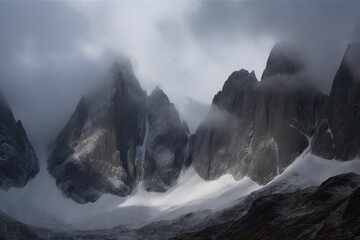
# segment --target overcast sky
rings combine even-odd
[[[255,71],[257,77],[260,78],[270,51],[276,41],[289,41],[296,45],[306,61],[309,69],[321,91],[328,91],[347,44],[360,38],[360,3],[355,1],[347,2],[278,1],[274,2],[264,1],[218,1],[164,1],[92,2],[0,1],[0,88],[5,94],[17,119],[21,119],[34,145],[45,145],[55,136],[64,125],[73,111],[80,97],[99,82],[113,61],[120,55],[127,55],[131,59],[136,74],[142,86],[150,93],[155,86],[160,86],[175,104],[193,129],[203,117],[213,97],[221,88],[224,82],[231,73],[242,68]]]

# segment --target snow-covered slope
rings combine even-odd
[[[292,192],[297,190],[306,188],[312,186],[319,186],[323,182],[329,178],[336,175],[353,172],[359,174],[360,174],[360,161],[359,159],[348,161],[327,160],[312,154],[309,151],[309,147],[284,171],[284,172],[269,183],[262,189],[264,190],[268,189],[269,193],[282,192]]]
[[[8,191],[0,191],[0,210],[7,214],[24,223],[31,225],[49,228],[62,228],[85,229],[108,228],[114,227],[120,225],[125,225],[129,227],[138,227],[156,220],[169,219],[177,217],[183,214],[206,209],[217,210],[230,205],[235,200],[261,187],[247,177],[239,181],[235,181],[231,175],[225,175],[215,181],[205,181],[197,175],[194,169],[190,168],[180,176],[178,184],[165,193],[146,192],[141,185],[137,187],[133,193],[126,197],[121,197],[109,194],[103,195],[100,199],[93,203],[79,204],[68,198],[64,197],[60,191],[56,186],[55,181],[46,170],[45,162],[41,161],[41,170],[37,177],[28,184],[25,188],[19,189],[11,189]],[[46,159],[43,154],[40,159]]]
[[[30,225],[56,229],[87,229],[109,228],[122,225],[132,228],[140,227],[149,223],[160,220],[169,220],[191,212],[209,209],[215,211],[228,207],[236,203],[238,199],[257,190],[264,191],[269,193],[280,192],[290,192],[310,186],[319,185],[329,177],[344,173],[353,172],[360,174],[360,160],[341,162],[334,160],[326,160],[305,152],[280,175],[271,182],[262,187],[246,177],[236,182],[229,173],[216,180],[212,181],[205,181],[197,175],[194,169],[190,168],[180,176],[178,183],[168,191],[164,193],[146,192],[140,184],[132,194],[126,197],[120,197],[112,195],[104,195],[97,201],[93,203],[79,204],[68,198],[64,197],[46,170],[45,162],[41,161],[41,170],[37,177],[29,183],[25,188],[6,191],[0,191],[0,210],[20,221]],[[44,153],[40,159],[46,159]]]

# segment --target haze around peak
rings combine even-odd
[[[56,136],[74,110],[79,99],[106,78],[105,74],[114,61],[124,55],[130,58],[136,76],[142,86],[149,94],[157,85],[162,89],[179,110],[182,118],[186,120],[193,132],[206,115],[213,96],[221,89],[224,82],[232,72],[244,68],[250,72],[254,70],[258,80],[260,79],[272,48],[276,42],[292,42],[303,56],[316,85],[325,93],[329,92],[331,84],[349,43],[360,40],[360,18],[358,14],[360,2],[352,1],[321,1],[317,2],[303,1],[274,2],[252,1],[198,1],[182,1],[90,2],[13,2],[0,2],[0,27],[2,34],[0,62],[0,87],[13,111],[16,119],[21,119],[28,134],[35,147],[44,147]]]

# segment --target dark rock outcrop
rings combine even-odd
[[[282,75],[291,75],[296,74],[303,70],[304,66],[297,51],[290,45],[286,43],[276,43],[271,52],[267,62],[266,67],[262,75],[261,80],[268,78],[277,76]]]
[[[262,184],[267,182],[280,173],[289,165],[308,147],[310,138],[314,132],[315,124],[319,116],[325,97],[312,86],[307,76],[301,73],[304,69],[304,65],[296,51],[287,44],[284,43],[280,44],[276,44],[272,50],[263,75],[257,99],[254,124],[253,137],[246,161],[248,166],[247,175],[256,181]]]
[[[5,240],[17,240],[21,239],[32,240],[37,240],[46,239],[39,237],[39,236],[32,228],[14,219],[0,211],[0,239]]]
[[[286,44],[276,44],[271,53],[263,77],[263,81],[257,82],[255,75],[244,70],[233,73],[225,83],[222,90],[214,98],[211,110],[206,118],[195,133],[192,151],[193,164],[198,173],[205,179],[215,179],[226,173],[231,173],[236,179],[247,175],[259,183],[265,183],[281,172],[299,156],[309,145],[309,139],[312,135],[324,101],[325,97],[312,86],[305,75],[301,74],[303,66],[296,53]]]
[[[173,104],[169,100],[162,90],[156,88],[151,94],[148,99],[147,108],[147,119],[149,126],[149,132],[147,137],[143,177],[143,184],[147,190],[163,192],[169,187],[176,183],[176,181],[183,167],[186,156],[186,149],[188,141],[188,129],[181,121],[178,113]]]
[[[115,195],[124,196],[128,195],[137,183],[143,180],[146,189],[154,191],[165,191],[167,187],[175,183],[184,162],[184,153],[186,149],[188,138],[176,110],[162,91],[157,89],[149,98],[141,88],[139,83],[135,77],[130,63],[126,61],[120,64],[115,63],[112,69],[115,75],[115,81],[92,95],[81,99],[74,113],[67,124],[58,137],[48,163],[48,169],[50,173],[56,180],[57,186],[63,191],[65,195],[80,203],[95,201],[104,193],[110,193]]]
[[[335,76],[330,94],[325,106],[322,117],[319,121],[313,138],[311,152],[317,155],[327,159],[351,160],[359,156],[360,152],[360,66],[360,43],[354,43],[349,45],[342,61],[340,67]]]
[[[20,121],[15,121],[13,114],[6,101],[0,92],[0,188],[5,189],[12,187],[22,187],[39,172],[38,160],[34,151],[27,137],[24,129]]]
[[[243,176],[246,164],[243,160],[248,152],[252,135],[256,103],[256,98],[258,90],[258,82],[253,71],[250,73],[244,69],[231,74],[225,83],[222,90],[214,97],[211,109],[206,118],[196,131],[192,148],[192,153],[193,165],[200,176],[206,179],[212,179],[217,178],[230,171],[234,176]]]
[[[330,178],[318,187],[312,187],[291,193],[281,194],[271,194],[260,198],[255,201],[247,214],[240,219],[210,226],[206,228],[196,232],[179,235],[179,236],[172,239],[250,239],[357,239],[360,234],[360,213],[358,209],[359,202],[360,176],[353,173],[340,175]]]
[[[275,77],[267,80],[261,83],[257,101],[253,136],[246,160],[248,168],[247,174],[254,180],[260,183],[266,183],[274,177],[279,174],[289,165],[308,147],[310,138],[314,132],[315,124],[324,102],[324,96],[313,88],[304,77],[295,75],[287,75],[289,76]]]
[[[115,63],[112,69],[115,81],[92,95],[81,99],[74,113],[67,124],[58,137],[48,163],[48,169],[50,173],[56,180],[57,186],[69,197],[80,203],[97,200],[104,192],[122,196],[128,195],[133,187],[137,176],[135,163],[136,147],[142,143],[145,132],[145,110],[146,94],[141,88],[130,67],[125,63],[120,64]]]

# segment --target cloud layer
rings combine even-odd
[[[0,29],[1,33],[0,52],[0,87],[5,94],[17,118],[22,120],[35,145],[43,146],[53,139],[69,117],[80,97],[105,79],[106,72],[113,61],[123,54],[130,57],[142,86],[149,92],[158,84],[175,103],[183,116],[190,124],[190,128],[194,129],[206,112],[213,96],[218,91],[231,72],[242,68],[255,71],[259,79],[271,48],[276,41],[290,41],[296,45],[307,61],[309,71],[314,75],[315,83],[326,93],[330,88],[332,79],[348,43],[360,39],[359,16],[360,3],[354,1],[344,2],[278,1],[274,2],[254,1],[218,1],[182,1],[89,2],[7,2],[0,2]]]

